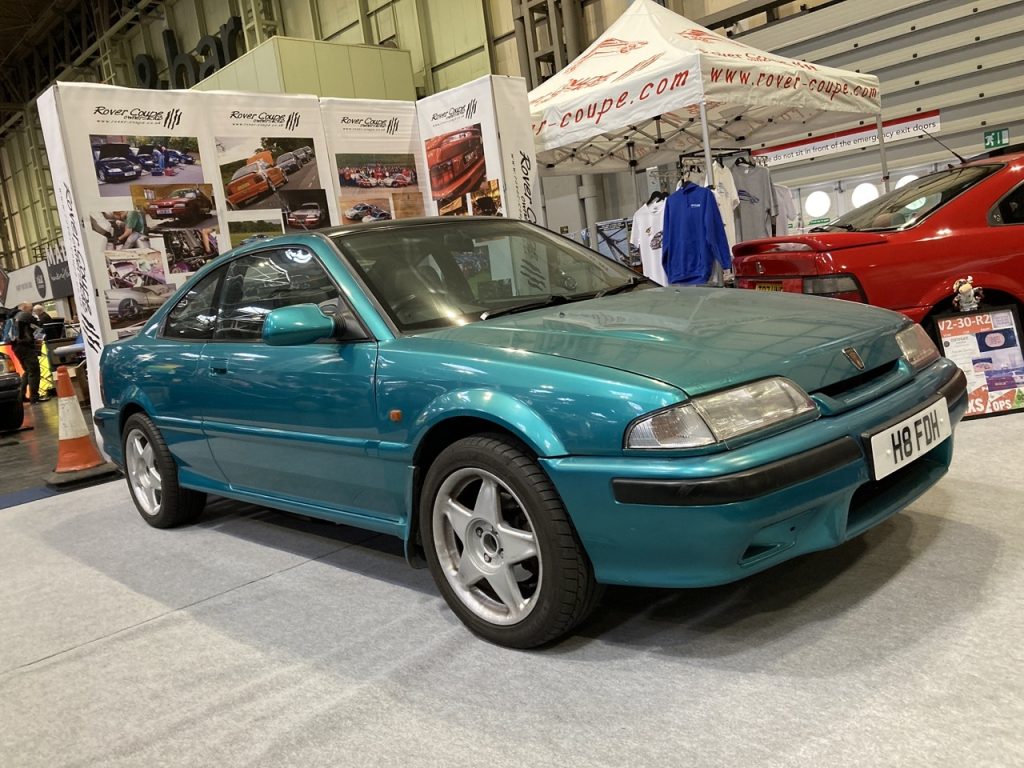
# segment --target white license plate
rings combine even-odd
[[[159,210],[158,208],[158,213],[162,215],[168,215],[172,213],[172,210],[168,208],[160,208]]]
[[[900,469],[926,453],[951,435],[951,428],[947,401],[943,398],[900,422],[871,436],[870,441],[874,480],[879,480]]]

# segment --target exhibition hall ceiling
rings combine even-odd
[[[53,29],[62,23],[62,14],[72,7],[80,4],[80,0],[36,0],[30,3],[23,0],[0,0],[0,73],[8,74],[14,62],[24,57],[27,52]]]

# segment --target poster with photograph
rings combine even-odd
[[[315,201],[330,224],[340,222],[334,164],[328,154],[317,97],[219,92],[161,91],[77,83],[57,83],[39,99],[40,114],[64,241],[67,268],[86,344],[91,400],[99,408],[98,360],[103,344],[136,331],[188,276],[217,256],[247,225],[259,229],[247,235],[283,232],[283,217]],[[309,207],[301,215],[304,228],[315,226]],[[279,194],[285,190],[305,192],[293,198]],[[252,173],[237,173],[247,165],[255,165]]]
[[[502,215],[543,223],[539,195],[539,182],[532,134],[529,125],[521,125],[519,117],[529,111],[525,82],[521,79],[488,75],[461,86],[422,99],[416,104],[424,159],[428,171],[429,197],[436,215]]]
[[[411,102],[327,98],[320,100],[326,137],[336,171],[335,188],[342,224],[348,224],[425,216],[428,211],[429,191],[425,182],[425,170],[422,164],[415,104]]]
[[[284,230],[281,216],[270,212],[257,212],[253,218],[229,220],[227,227],[231,248],[251,243],[256,240],[262,240],[283,234]]]
[[[941,340],[941,351],[964,371],[968,381],[968,406],[967,417],[990,415],[1024,409],[1024,352],[1022,352],[1020,322],[1015,307],[1010,306],[937,317],[936,324]]]
[[[129,195],[128,185],[133,183],[160,184],[175,184],[200,183],[204,180],[198,138],[191,136],[96,134],[90,136],[90,144],[99,193],[103,197],[115,197]]]

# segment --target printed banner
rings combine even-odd
[[[942,344],[942,353],[963,369],[968,381],[968,417],[987,415],[1024,409],[1024,354],[1022,354],[1020,322],[1014,307],[1002,307],[939,317],[936,321]]]
[[[432,208],[427,173],[423,163],[415,102],[326,98],[320,100],[322,117],[330,158],[336,171],[334,191],[340,214],[340,223],[345,224],[424,216]]]
[[[339,221],[333,162],[318,162],[328,155],[317,97],[145,90],[89,84],[59,83],[40,98],[40,112],[62,225],[66,262],[86,343],[92,404],[99,408],[98,355],[104,343],[136,333],[186,278],[222,252],[250,238],[326,227]],[[51,267],[60,271],[60,257],[55,255]]]
[[[752,156],[764,158],[769,166],[779,165],[852,150],[870,146],[878,146],[878,132],[875,126],[852,129],[799,141],[752,151]],[[934,135],[941,130],[940,111],[935,111],[890,120],[883,123],[884,139],[887,145],[902,140],[920,137],[923,130]]]

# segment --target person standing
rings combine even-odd
[[[41,304],[37,304],[32,307],[31,311],[41,326],[44,327],[46,323],[52,322],[52,318],[45,310]]]
[[[13,350],[24,371],[22,383],[22,397],[29,396],[30,402],[34,403],[46,401],[49,397],[40,395],[39,389],[40,381],[40,368],[38,354],[33,333],[33,327],[42,325],[31,313],[32,305],[28,302],[22,302],[18,307],[18,312],[14,318],[17,336],[13,344]]]

